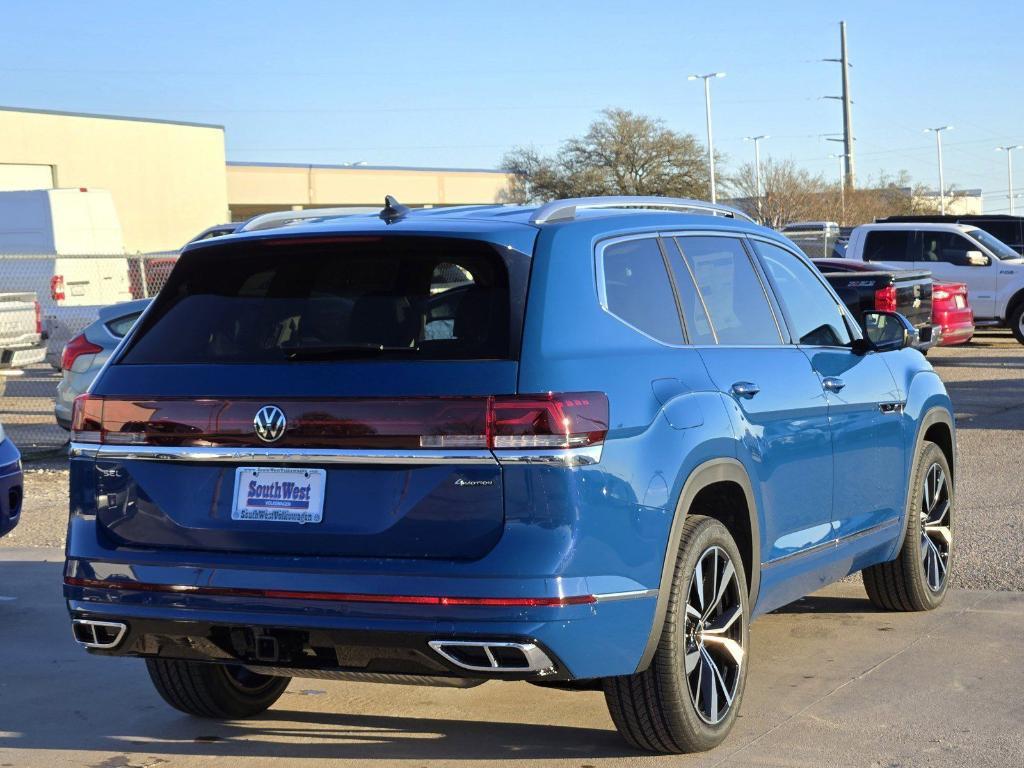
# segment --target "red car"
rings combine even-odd
[[[940,346],[946,346],[962,344],[971,340],[975,330],[973,309],[969,306],[967,284],[934,282],[932,291],[933,323],[942,327]]]

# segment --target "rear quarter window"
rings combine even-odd
[[[330,242],[304,242],[300,240],[245,241],[187,251],[121,360],[121,364],[271,363],[297,361],[363,359],[456,360],[479,359],[511,359],[517,356],[529,258],[517,253],[500,254],[495,247],[483,242],[427,237],[352,237]]]

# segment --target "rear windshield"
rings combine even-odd
[[[474,241],[408,237],[367,237],[315,243],[286,240],[248,242],[193,250],[184,255],[119,363],[126,364],[262,363],[362,359],[458,360],[515,358],[519,346],[528,258],[513,251],[501,255],[492,245]]]

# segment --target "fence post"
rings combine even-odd
[[[149,298],[148,287],[148,283],[145,265],[145,259],[143,255],[139,253],[138,258],[140,276],[142,284],[142,298]]]

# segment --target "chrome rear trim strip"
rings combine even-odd
[[[595,602],[599,603],[642,598],[657,597],[659,589],[647,589],[645,590],[638,590],[613,593],[594,594]]]
[[[597,445],[577,448],[563,449],[545,449],[533,450],[499,449],[495,450],[494,454],[500,464],[551,464],[572,467],[593,465],[600,463],[602,452],[602,446]]]
[[[319,449],[235,447],[184,447],[104,445],[71,443],[70,452],[71,457],[93,457],[98,459],[119,460],[168,461],[207,463],[258,464],[292,463],[307,464],[371,464],[375,465],[496,464],[495,456],[488,450],[435,450]]]

